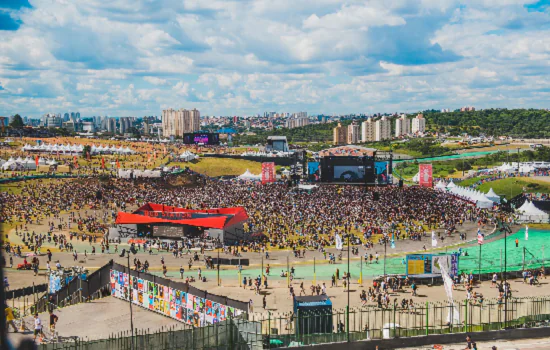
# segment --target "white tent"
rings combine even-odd
[[[418,172],[412,179],[413,182],[418,183],[419,181],[420,173]]]
[[[255,175],[251,173],[247,168],[246,170],[242,175],[238,176],[238,179],[245,180],[261,180],[261,175]]]
[[[456,183],[455,185],[454,182],[451,180],[447,186],[446,186],[448,189],[456,187]]]
[[[500,203],[500,196],[497,195],[491,187],[490,190],[487,192],[486,197],[494,202],[499,203]]]
[[[311,185],[299,184],[298,187],[300,189],[307,190],[311,190],[318,187],[317,185]]]
[[[198,156],[191,152],[187,150],[184,152],[179,156],[180,160],[184,161],[186,162],[191,161],[198,158]]]
[[[446,185],[441,179],[435,186],[436,189],[444,190],[446,187]]]
[[[287,178],[290,174],[290,171],[287,169],[286,169],[282,171],[282,175],[287,176]]]
[[[526,202],[518,209],[516,211],[519,215],[519,221],[522,222],[548,223],[550,215],[536,207],[532,202],[526,200]]]

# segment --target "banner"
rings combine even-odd
[[[214,324],[239,315],[245,311],[226,305],[180,290],[175,289],[149,280],[129,275],[123,272],[112,270],[110,272],[110,279],[111,295],[117,298],[125,300],[149,310],[154,311],[163,315],[184,323],[198,327],[206,326],[210,324]]]
[[[275,182],[275,163],[273,162],[265,162],[267,163],[262,163],[262,184],[264,184],[270,182]]]
[[[102,156],[101,163],[101,168],[104,169],[105,169],[105,160]]]
[[[420,164],[419,167],[419,185],[425,187],[432,187],[433,183],[432,170],[432,165],[430,164]]]
[[[337,232],[335,235],[335,241],[336,249],[338,250],[342,250],[343,246],[343,243],[341,238],[339,234]]]
[[[35,158],[35,163],[37,168],[39,165],[39,157],[38,154]]]

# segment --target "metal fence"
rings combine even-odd
[[[152,333],[136,330],[134,338],[134,349],[146,350],[151,349],[259,349],[362,340],[400,338],[425,335],[476,332],[516,328],[550,327],[550,297],[530,297],[532,298],[487,299],[466,300],[452,304],[448,302],[434,302],[418,303],[403,307],[396,299],[386,307],[367,305],[361,308],[333,310],[329,313],[281,313],[248,314],[248,320],[241,318],[231,319],[205,327]],[[107,339],[86,341],[76,340],[67,343],[45,344],[40,346],[40,350],[67,349],[108,349],[119,350],[132,349],[132,337],[127,333],[112,336]]]
[[[455,302],[454,306],[448,302],[427,302],[423,304],[418,303],[405,307],[396,299],[386,307],[367,305],[361,308],[333,310],[330,314],[320,312],[303,314],[298,313],[274,314],[270,313],[267,318],[263,316],[250,315],[251,320],[261,323],[264,336],[268,337],[270,343],[277,343],[279,347],[302,344],[306,345],[344,341],[354,341],[370,339],[387,339],[397,337],[408,337],[424,335],[487,331],[508,328],[524,328],[550,326],[550,297],[512,298],[504,300],[491,299]]]
[[[167,350],[176,349],[201,349],[238,350],[251,349],[258,350],[264,348],[263,339],[259,322],[251,322],[244,319],[231,319],[219,323],[199,328],[189,328],[192,326],[180,325],[189,329],[172,329],[152,333],[145,330],[136,330],[133,337],[127,332],[115,334],[106,339],[88,341],[80,339],[75,339],[68,342],[43,344],[39,346],[39,350],[71,349],[80,350],[152,350],[163,349]]]

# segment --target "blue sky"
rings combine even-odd
[[[80,111],[83,116],[100,115],[133,116],[160,115],[163,108],[198,108],[203,115],[243,115],[273,111],[324,113],[412,112],[429,108],[457,108],[462,106],[524,108],[550,108],[550,0],[391,0],[347,1],[325,0],[57,0],[1,0],[0,5],[0,115],[20,114],[37,117],[50,112]]]

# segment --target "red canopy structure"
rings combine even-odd
[[[147,203],[132,213],[118,212],[116,220],[116,224],[155,224],[159,223],[179,225],[186,225],[204,228],[208,228],[223,229],[246,221],[248,218],[246,211],[243,207],[221,208],[198,210],[194,210],[163,205],[164,204]]]

